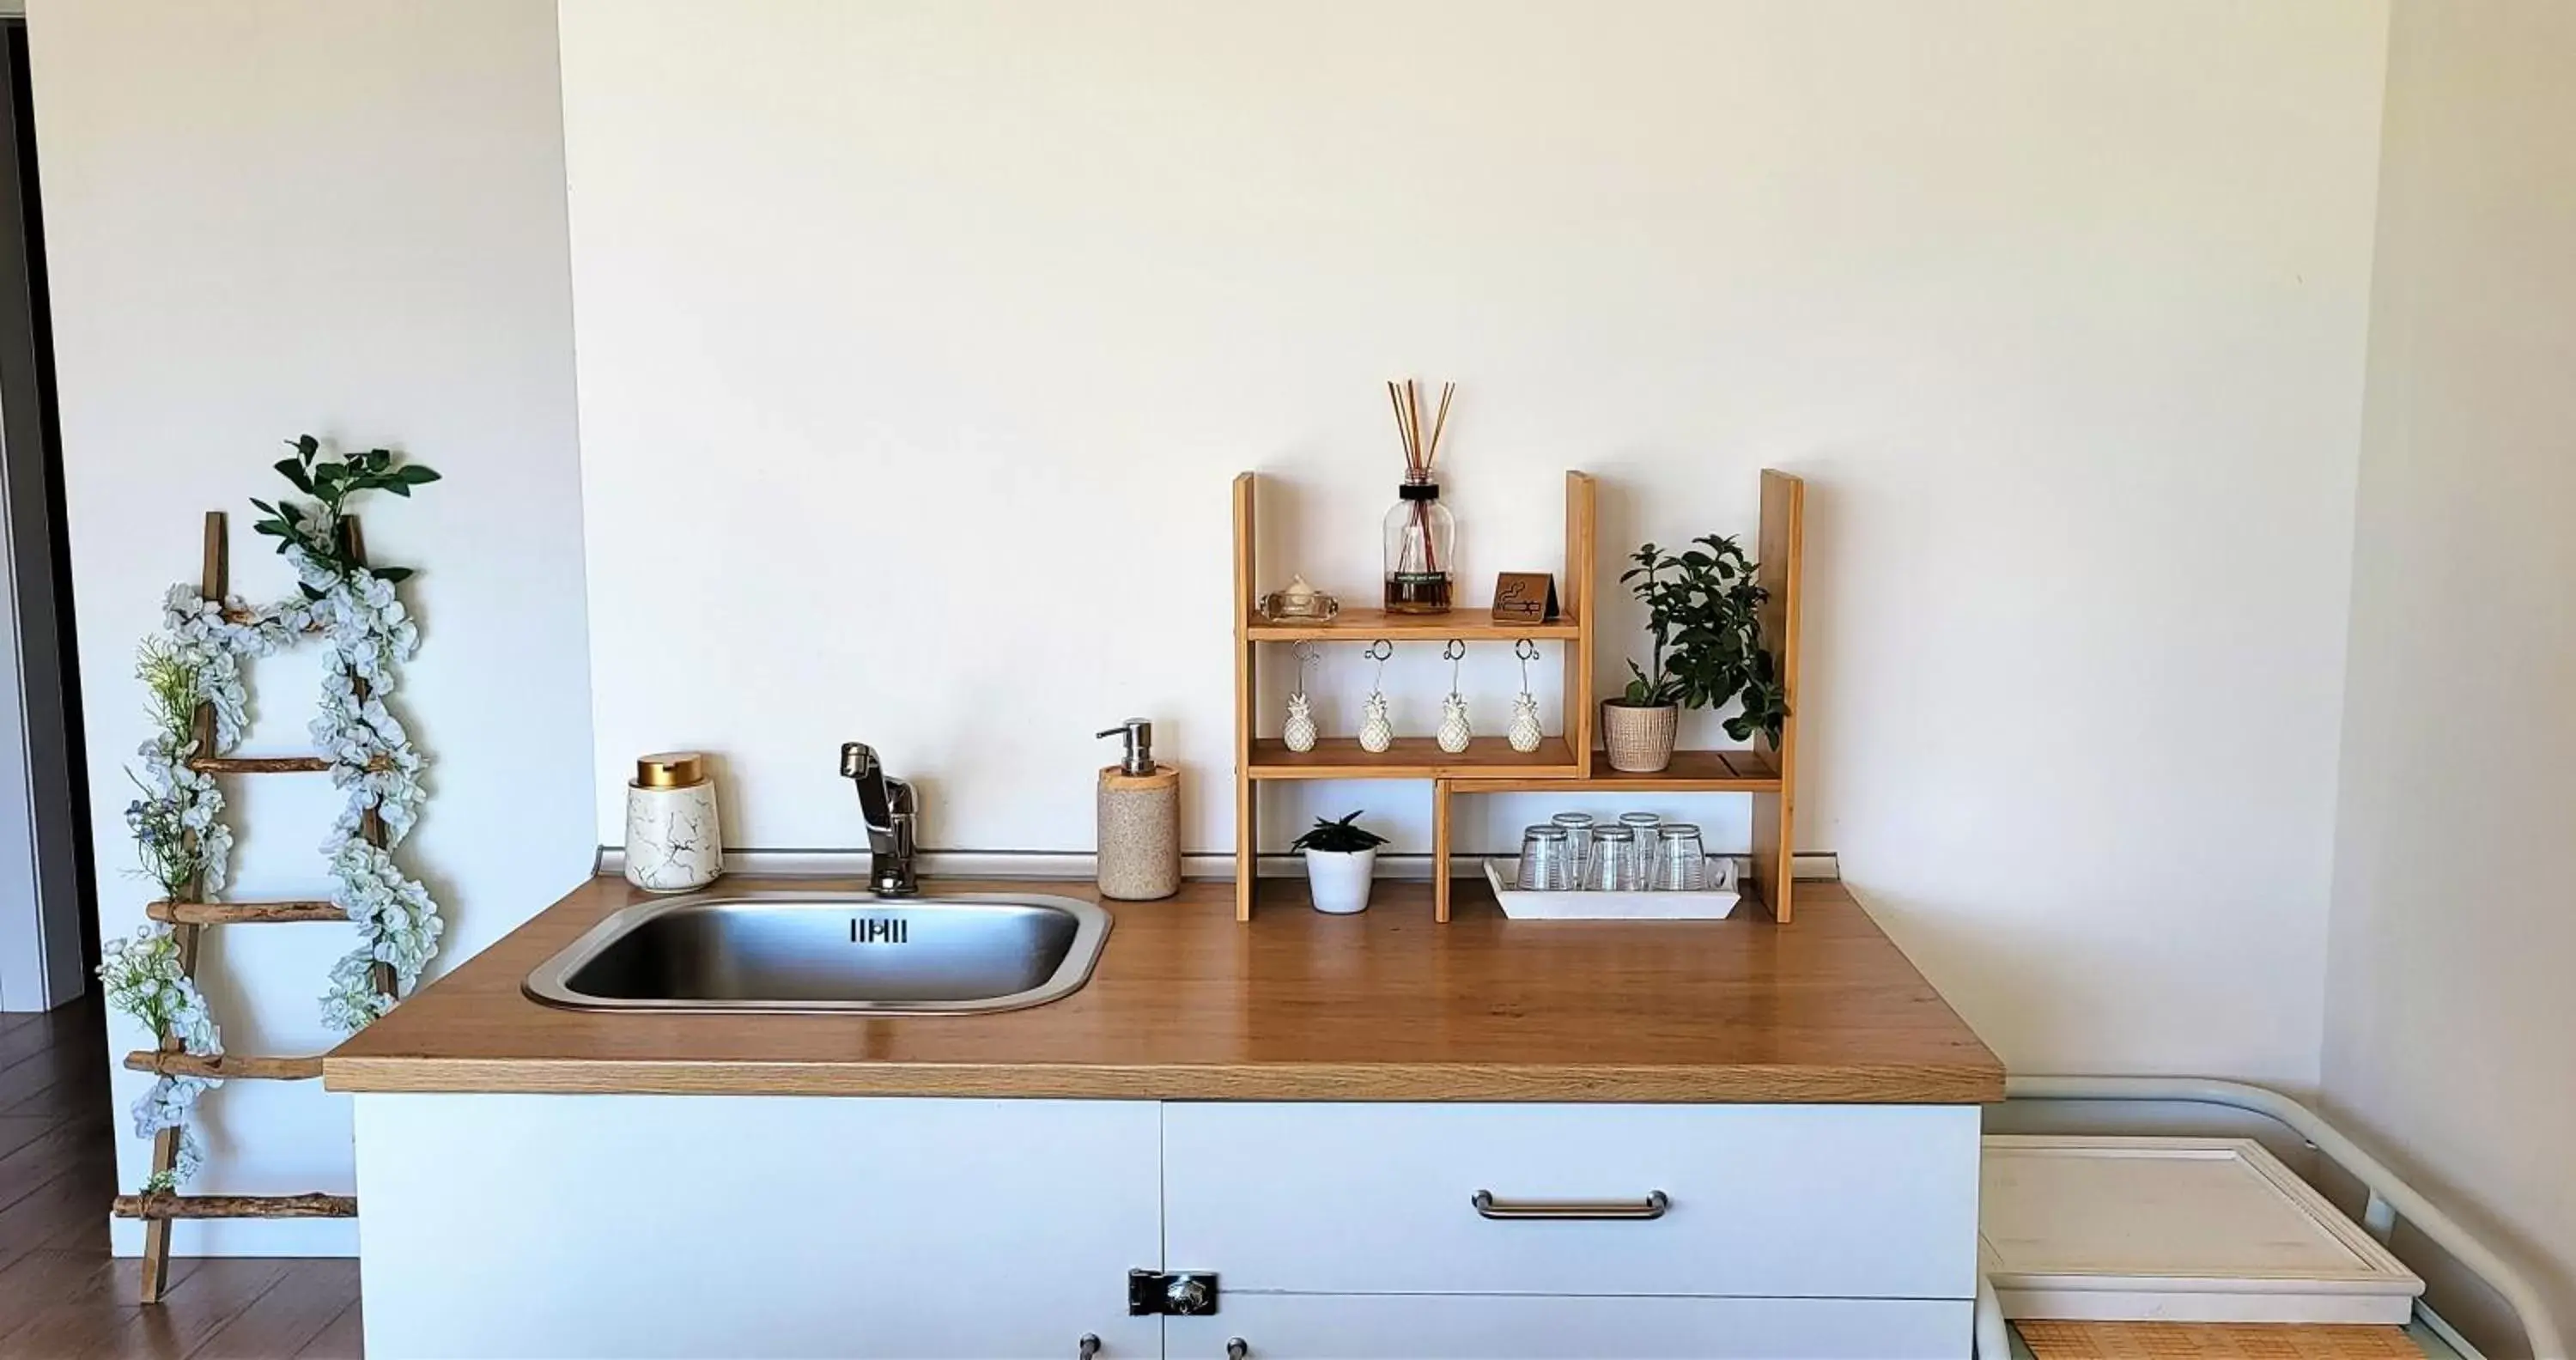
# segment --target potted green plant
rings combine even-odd
[[[1762,644],[1758,613],[1769,593],[1755,581],[1756,566],[1731,537],[1704,534],[1678,555],[1664,553],[1651,541],[1631,555],[1632,567],[1619,578],[1647,609],[1652,648],[1650,670],[1630,661],[1632,679],[1621,696],[1603,701],[1604,744],[1612,767],[1622,772],[1653,773],[1668,766],[1682,707],[1710,709],[1740,701],[1739,711],[1722,724],[1732,739],[1748,742],[1757,730],[1776,743],[1785,713],[1785,697],[1771,653]]]
[[[1356,811],[1338,820],[1317,819],[1315,825],[1297,838],[1290,847],[1303,854],[1308,869],[1312,902],[1317,911],[1333,914],[1353,914],[1367,909],[1377,851],[1388,839],[1354,824],[1360,813]]]

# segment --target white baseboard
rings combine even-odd
[[[918,872],[932,877],[1079,880],[1095,877],[1096,858],[1091,852],[947,850],[923,850],[918,857]],[[727,870],[740,874],[850,878],[866,876],[871,858],[865,850],[733,847],[724,850]],[[1183,854],[1183,875],[1191,879],[1232,881],[1236,862],[1231,852],[1196,852]],[[1380,875],[1389,879],[1430,879],[1432,856],[1418,853],[1381,855]],[[1794,876],[1807,880],[1840,878],[1836,852],[1802,852],[1795,857]],[[1262,877],[1291,877],[1303,874],[1302,860],[1292,854],[1260,855],[1257,870]],[[1452,876],[1479,876],[1484,854],[1452,854]],[[623,848],[603,845],[596,860],[600,873],[623,872]]]

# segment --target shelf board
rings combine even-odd
[[[1550,736],[1532,753],[1517,752],[1501,737],[1476,738],[1466,752],[1453,755],[1440,750],[1434,738],[1401,736],[1385,753],[1369,753],[1353,738],[1325,738],[1309,752],[1291,752],[1280,739],[1254,740],[1249,773],[1254,780],[1315,779],[1482,779],[1490,777],[1528,781],[1537,788],[1562,788],[1581,774],[1572,750],[1563,738]]]
[[[1526,791],[1577,792],[1737,792],[1758,793],[1779,791],[1780,781],[1776,760],[1770,753],[1751,749],[1725,750],[1675,751],[1666,770],[1650,773],[1627,773],[1611,768],[1605,755],[1595,751],[1592,774],[1576,782],[1525,778],[1510,772],[1491,777],[1475,774],[1452,776],[1460,793],[1498,793]]]
[[[1392,640],[1423,640],[1510,641],[1522,638],[1568,640],[1580,636],[1580,623],[1569,614],[1544,623],[1495,623],[1490,616],[1490,605],[1480,605],[1436,615],[1391,614],[1377,607],[1345,607],[1331,620],[1274,622],[1253,611],[1246,614],[1246,635],[1254,641],[1336,641],[1364,643],[1380,638]]]

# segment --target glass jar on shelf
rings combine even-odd
[[[1454,516],[1439,500],[1439,485],[1425,476],[1408,476],[1399,487],[1399,499],[1384,521],[1385,578],[1384,601],[1386,612],[1398,614],[1441,614],[1452,609],[1452,565],[1455,533]]]

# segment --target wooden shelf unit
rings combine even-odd
[[[1488,774],[1526,779],[1577,780],[1588,771],[1592,744],[1590,676],[1592,652],[1595,485],[1588,473],[1566,473],[1566,554],[1558,582],[1559,618],[1545,623],[1496,624],[1487,603],[1463,604],[1444,615],[1404,616],[1369,607],[1350,607],[1330,622],[1281,624],[1260,617],[1256,608],[1261,587],[1255,560],[1258,474],[1243,472],[1233,482],[1236,717],[1235,782],[1237,823],[1236,890],[1238,920],[1249,920],[1258,885],[1257,783],[1282,779],[1414,779],[1432,782]],[[1399,738],[1387,753],[1366,753],[1353,738],[1323,738],[1311,752],[1291,752],[1277,739],[1255,739],[1257,648],[1260,644],[1320,639],[1365,644],[1380,638],[1396,641],[1472,641],[1553,640],[1564,644],[1563,735],[1546,739],[1535,753],[1519,753],[1498,737],[1477,738],[1462,754],[1445,753],[1428,737]]]
[[[1257,784],[1298,779],[1421,779],[1432,785],[1435,920],[1451,919],[1451,800],[1454,796],[1513,792],[1747,794],[1753,798],[1751,863],[1745,891],[1780,924],[1791,922],[1797,737],[1800,709],[1799,638],[1804,482],[1793,475],[1765,469],[1762,478],[1756,578],[1770,592],[1761,614],[1763,637],[1775,656],[1788,710],[1779,740],[1744,749],[1676,752],[1666,770],[1643,775],[1612,770],[1594,744],[1597,710],[1593,684],[1596,609],[1595,482],[1580,470],[1566,474],[1566,561],[1558,583],[1562,618],[1543,625],[1493,624],[1484,605],[1462,607],[1447,615],[1399,616],[1374,608],[1346,608],[1330,622],[1283,624],[1263,619],[1255,609],[1260,584],[1254,550],[1259,478],[1247,471],[1234,479],[1236,902],[1238,920],[1249,920],[1258,889]],[[1279,739],[1254,736],[1261,701],[1255,680],[1258,644],[1300,641],[1368,642],[1378,639],[1422,641],[1558,640],[1564,644],[1563,735],[1548,737],[1536,752],[1519,754],[1498,737],[1478,737],[1466,752],[1450,756],[1429,737],[1399,737],[1387,753],[1367,753],[1350,737],[1323,737],[1311,752],[1291,752]]]

